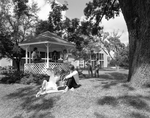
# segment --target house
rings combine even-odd
[[[89,59],[91,62],[92,67],[94,68],[96,63],[97,58],[98,59],[100,66],[100,68],[107,68],[108,66],[108,60],[109,56],[108,56],[107,52],[106,52],[103,50],[98,50],[92,49],[91,53],[89,53],[90,55],[90,59]],[[86,68],[86,61],[84,59],[76,60],[72,57],[70,55],[69,60],[73,66],[74,65],[77,69],[78,67],[81,68]]]
[[[106,68],[108,65],[108,54],[103,50],[97,50],[99,51],[94,50],[91,54],[90,57],[91,55],[90,59],[92,64],[92,67],[94,67],[96,63],[97,58],[98,59],[100,66],[100,68]]]

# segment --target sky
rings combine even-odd
[[[118,31],[119,33],[119,35],[121,35],[120,39],[122,43],[128,44],[128,34],[126,24],[123,17],[122,13],[119,13],[121,14],[117,17],[113,19],[110,19],[108,22],[107,20],[103,18],[101,26],[102,25],[104,27],[104,31],[112,33],[114,31]],[[77,18],[82,19],[84,18],[84,14],[83,11],[86,6],[86,3],[93,0],[57,0],[58,2],[63,3],[65,2],[63,1],[67,1],[68,5],[68,9],[67,11],[62,14],[64,14],[71,19],[73,18]],[[46,20],[48,16],[50,10],[50,6],[47,4],[45,4],[44,0],[33,0],[38,3],[38,5],[41,9],[39,13],[38,14],[41,19]]]

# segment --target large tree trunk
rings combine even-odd
[[[130,81],[133,86],[138,87],[149,86],[150,84],[150,9],[149,4],[150,6],[150,0],[119,0],[122,12],[124,16],[127,26],[129,34],[129,72],[128,81]]]

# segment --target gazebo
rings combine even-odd
[[[50,59],[50,52],[55,51],[53,50],[62,52],[65,48],[68,51],[73,48],[75,47],[74,44],[71,43],[66,41],[60,37],[55,34],[48,31],[45,32],[40,34],[36,37],[32,38],[30,38],[19,44],[20,47],[24,49],[26,53],[25,54],[25,58],[24,71],[27,72],[31,72],[39,74],[47,74],[47,68],[52,68],[52,69],[57,66],[58,67],[64,66],[63,65],[63,63],[59,62],[51,62]],[[45,60],[44,62],[36,63],[31,63],[31,52],[32,52],[34,47],[37,47],[39,52],[45,52]]]

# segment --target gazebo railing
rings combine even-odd
[[[28,64],[24,64],[24,72],[26,73],[30,72],[36,74],[47,74],[47,63],[26,63]],[[67,69],[63,67],[65,67],[64,64],[65,63],[54,63],[50,62],[49,64],[49,68],[53,69],[54,67],[58,67],[61,71],[62,67],[64,69]]]

